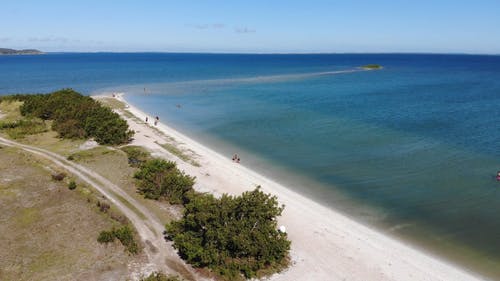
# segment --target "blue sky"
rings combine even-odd
[[[186,0],[169,1],[151,0],[131,0],[113,1],[109,0],[63,1],[50,0],[38,1],[3,1],[0,5],[0,47],[23,48],[36,48],[46,51],[165,51],[195,52],[299,52],[398,52],[479,53],[500,54],[500,0],[469,0],[416,0],[412,1],[400,0],[365,0],[324,1],[264,0],[241,1],[203,0],[196,1]]]

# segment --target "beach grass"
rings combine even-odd
[[[195,160],[189,155],[184,152],[184,151],[173,144],[169,143],[165,143],[161,144],[157,142],[156,143],[166,150],[172,154],[176,156],[185,162],[190,164],[196,167],[201,167],[201,164]]]

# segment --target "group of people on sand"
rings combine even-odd
[[[157,115],[155,118],[154,124],[156,127],[159,121],[159,117]],[[149,119],[146,115],[145,120],[145,122],[148,123]]]
[[[232,158],[232,161],[238,163],[240,163],[240,156],[239,158],[238,154],[235,153]]]

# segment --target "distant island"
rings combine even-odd
[[[384,68],[380,65],[376,64],[366,64],[368,65],[361,66],[361,68],[369,70],[380,69]]]
[[[35,49],[27,49],[19,50],[4,48],[0,48],[0,55],[28,55],[39,54],[43,54],[43,52]]]

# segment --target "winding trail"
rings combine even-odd
[[[184,279],[191,280],[205,280],[194,271],[194,270],[178,257],[177,253],[170,244],[166,242],[163,235],[164,227],[158,218],[151,212],[119,187],[97,173],[81,165],[69,161],[60,155],[44,149],[28,145],[23,144],[0,137],[0,144],[6,146],[18,148],[42,157],[65,169],[69,172],[78,177],[101,193],[108,199],[131,221],[145,245],[144,250],[149,262],[153,265],[154,269],[169,274],[181,274]]]

